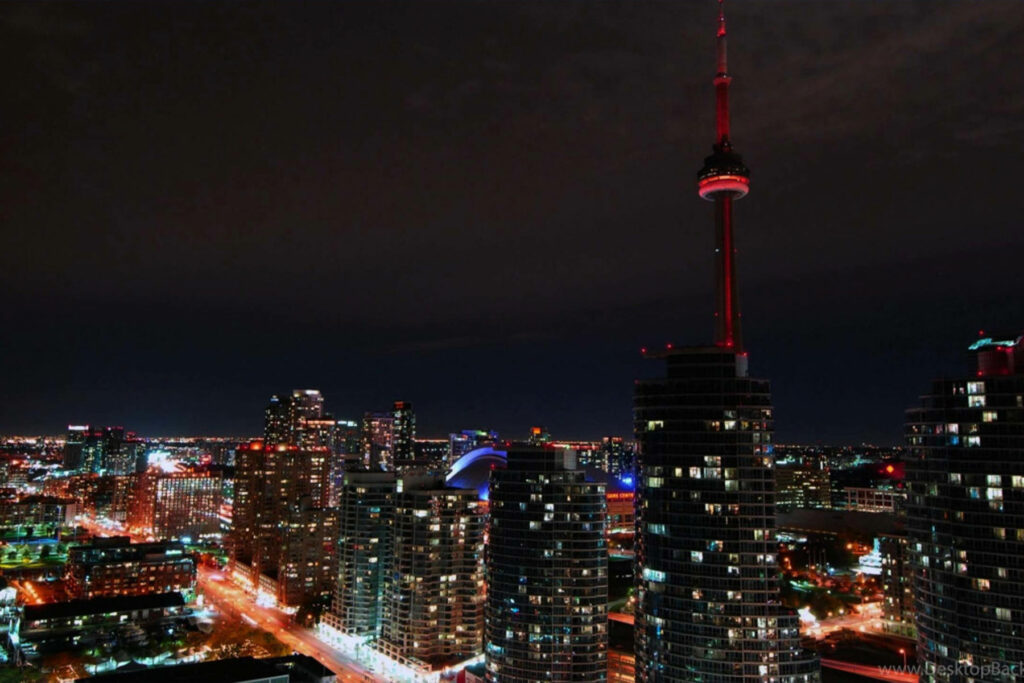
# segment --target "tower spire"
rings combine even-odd
[[[749,171],[743,164],[742,158],[733,151],[730,135],[728,97],[731,78],[728,73],[727,56],[727,34],[723,0],[718,0],[719,8],[716,42],[717,70],[714,78],[716,113],[716,137],[713,147],[713,154],[705,159],[704,168],[698,173],[698,193],[701,198],[715,202],[716,232],[716,281],[715,344],[742,354],[743,348],[735,272],[735,260],[736,250],[733,237],[732,214],[732,203],[749,192]]]

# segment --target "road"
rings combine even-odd
[[[336,672],[339,680],[348,683],[383,681],[354,661],[345,657],[315,637],[309,630],[291,622],[288,616],[273,608],[260,606],[239,587],[226,580],[221,572],[200,566],[198,574],[197,592],[203,594],[205,601],[219,612],[237,617],[251,625],[271,633],[284,644],[298,652],[313,657]]]
[[[832,633],[844,629],[848,629],[860,632],[885,634],[882,628],[881,602],[858,604],[859,613],[836,616],[812,624],[802,623],[801,628],[802,635],[814,637],[819,640]]]
[[[300,653],[313,657],[336,673],[339,681],[347,683],[385,682],[384,678],[377,677],[356,662],[342,655],[315,637],[311,631],[292,622],[289,616],[274,608],[258,606],[253,599],[238,587],[228,581],[219,571],[199,565],[197,579],[197,594],[202,594],[206,603],[220,613],[238,618],[255,627],[271,633],[285,645]],[[126,531],[102,525],[95,520],[83,517],[77,522],[97,536],[128,535]],[[145,540],[133,537],[133,541]]]

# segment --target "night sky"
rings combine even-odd
[[[144,434],[257,434],[268,395],[293,388],[320,387],[336,416],[352,418],[401,398],[415,402],[421,436],[485,426],[516,438],[536,423],[567,439],[631,433],[632,379],[662,373],[660,364],[639,358],[641,345],[706,343],[712,336],[713,208],[695,196],[695,175],[712,142],[715,2],[630,0],[282,2],[95,2],[0,4],[0,433],[60,433],[68,422],[119,424]],[[728,0],[734,143],[752,170],[752,193],[736,209],[741,304],[752,372],[773,379],[778,441],[900,443],[903,413],[935,376],[963,372],[966,347],[980,330],[1023,330],[1024,3]]]

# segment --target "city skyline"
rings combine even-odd
[[[699,75],[708,10],[686,5],[592,6],[586,3],[494,5],[484,14],[458,2],[416,5],[253,7],[230,17],[204,6],[175,7],[177,23],[163,22],[166,5],[6,6],[2,25],[12,148],[0,193],[14,247],[3,251],[6,401],[0,414],[0,432],[56,433],[67,421],[130,424],[143,434],[256,432],[253,409],[282,387],[316,386],[333,398],[337,414],[352,416],[401,396],[416,403],[425,435],[478,424],[509,433],[539,421],[570,438],[629,432],[630,383],[645,372],[639,347],[698,341],[713,322],[704,293],[711,278],[702,208],[688,193],[692,170],[681,161],[704,154],[711,115]],[[1023,49],[1011,38],[1024,21],[1013,4],[783,3],[735,2],[733,28],[750,46],[733,61],[749,87],[737,100],[737,124],[749,131],[759,207],[741,206],[743,301],[759,374],[772,375],[781,441],[898,443],[903,409],[936,371],[956,373],[962,342],[981,328],[1014,327],[1013,268],[1022,248],[1014,211],[1013,161],[1024,105],[1012,89]],[[460,379],[479,376],[505,389],[485,402]],[[971,170],[977,155],[986,157],[987,174]],[[834,385],[845,391],[819,400]]]

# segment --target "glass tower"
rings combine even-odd
[[[1018,681],[1024,678],[1024,469],[1024,335],[981,338],[970,347],[972,366],[969,377],[936,380],[918,406],[907,411],[906,431],[910,452],[905,473],[908,487],[907,520],[908,548],[911,562],[922,682]]]
[[[607,603],[608,595],[605,484],[585,481],[584,471],[576,468],[575,453],[548,447],[511,447],[507,457],[507,469],[492,469],[490,494],[491,516],[486,562],[487,589],[486,620],[486,680],[490,683],[531,683],[537,681],[592,683],[607,681]]]
[[[636,568],[637,602],[635,628],[636,680],[655,682],[700,681],[706,682],[777,681],[790,683],[820,680],[818,659],[800,648],[798,618],[780,606],[779,570],[776,564],[772,413],[768,381],[747,377],[746,356],[720,347],[694,347],[646,354],[666,360],[667,377],[637,382],[635,394],[635,426],[639,441],[636,505]]]

